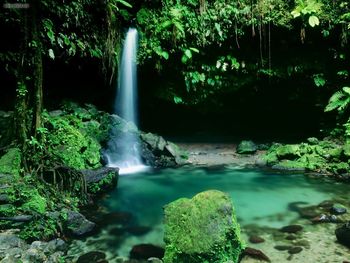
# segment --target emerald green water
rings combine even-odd
[[[126,222],[110,222],[103,225],[101,232],[93,237],[81,242],[81,246],[94,246],[95,250],[100,249],[109,253],[112,258],[116,255],[127,256],[133,245],[144,243],[149,243],[157,245],[162,245],[163,228],[162,224],[163,216],[163,206],[168,203],[180,197],[191,197],[199,192],[211,189],[221,190],[229,194],[233,201],[239,222],[244,230],[245,225],[253,224],[278,228],[290,224],[298,218],[298,214],[288,208],[290,203],[297,202],[305,202],[305,205],[314,205],[346,193],[346,186],[332,181],[326,181],[322,179],[312,179],[300,174],[287,175],[255,170],[238,169],[234,167],[216,167],[209,168],[185,167],[183,168],[154,170],[147,172],[122,176],[119,179],[118,187],[103,200],[101,204],[106,212],[128,212],[133,216]],[[135,227],[149,227],[149,231],[145,233],[132,234],[127,231],[123,231],[123,228],[131,226]]]

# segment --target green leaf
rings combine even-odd
[[[122,0],[117,0],[117,3],[119,3],[125,6],[126,7],[132,8],[132,5],[126,1]]]
[[[185,55],[183,55],[181,59],[181,62],[184,64],[186,64],[188,60],[188,57]]]
[[[316,86],[318,87],[322,87],[326,84],[326,80],[324,78],[323,74],[316,74],[313,79]]]
[[[192,53],[190,49],[186,49],[184,52],[184,54],[185,54],[187,58],[191,59],[192,57]]]
[[[350,95],[350,87],[343,87],[343,91],[349,95]]]
[[[169,59],[169,53],[165,51],[162,51],[161,54],[162,57],[167,60]]]
[[[323,31],[322,29],[322,33],[324,37],[328,37],[330,33],[329,31],[324,29]]]
[[[301,14],[299,11],[295,10],[294,9],[291,13],[294,19],[295,18],[296,18],[300,16]]]
[[[173,97],[175,104],[179,104],[183,103],[183,101],[181,97],[175,96]]]
[[[164,21],[161,25],[162,30],[163,29],[167,28],[173,24],[171,20],[166,20],[168,21]]]
[[[55,57],[54,53],[52,49],[49,49],[48,52],[50,58],[54,60],[55,58]]]
[[[218,32],[220,37],[222,37],[222,33],[220,25],[221,24],[215,23],[215,27]]]
[[[54,34],[55,33],[51,30],[47,32],[47,36],[49,37],[51,43],[53,43],[55,39]]]
[[[199,50],[196,48],[190,47],[189,49],[194,52],[197,53],[199,53]]]
[[[318,18],[319,17],[317,17],[313,15],[311,16],[310,16],[308,21],[310,26],[312,27],[316,27],[315,26],[320,24],[320,22]]]

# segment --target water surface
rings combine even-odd
[[[144,243],[151,243],[157,245],[162,245],[163,228],[162,223],[164,205],[181,197],[191,197],[199,192],[211,189],[221,190],[229,194],[233,201],[239,222],[244,229],[244,225],[255,224],[262,227],[266,226],[278,228],[290,224],[298,218],[298,214],[288,208],[292,202],[304,202],[304,205],[314,205],[346,193],[346,185],[320,179],[313,179],[300,174],[292,174],[288,175],[258,170],[250,170],[222,166],[218,167],[187,167],[172,169],[163,169],[122,176],[119,179],[118,187],[100,202],[107,212],[129,212],[132,216],[127,224],[118,222],[103,226],[101,233],[85,241],[84,245],[92,245],[97,249],[102,249],[114,255],[128,256],[129,252],[133,245]],[[132,233],[124,230],[129,228],[150,229],[144,233]]]

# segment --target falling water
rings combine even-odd
[[[137,43],[138,38],[136,29],[130,28],[127,33],[123,49],[122,57],[119,74],[117,96],[115,104],[115,113],[125,120],[126,122],[122,121],[121,125],[127,126],[127,132],[123,132],[121,126],[112,130],[111,139],[108,144],[108,148],[105,154],[107,161],[107,165],[110,167],[120,167],[120,173],[131,173],[145,168],[141,160],[139,138],[137,132],[137,74],[136,65]]]

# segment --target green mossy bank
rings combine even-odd
[[[299,171],[314,172],[331,176],[341,179],[348,179],[350,164],[349,144],[350,143],[330,138],[326,138],[323,140],[319,140],[316,138],[309,138],[307,141],[299,144],[285,144],[285,145],[277,143],[272,145],[267,152],[262,158],[264,164],[275,169],[290,171]]]
[[[118,133],[133,131],[138,134],[145,163],[156,166],[174,166],[186,162],[186,154],[175,145],[152,133],[143,133],[117,116],[100,111],[90,104],[82,107],[70,102],[63,105],[62,109],[43,113],[43,127],[39,129],[37,138],[31,137],[27,142],[25,149],[16,148],[14,142],[6,141],[1,141],[1,145],[8,145],[2,149],[0,160],[0,229],[7,229],[16,228],[20,229],[20,236],[26,240],[47,240],[57,236],[79,233],[85,234],[85,230],[92,230],[94,224],[81,215],[74,214],[83,206],[91,202],[93,198],[117,186],[118,178],[118,169],[103,167],[105,150],[111,137]],[[3,126],[3,130],[10,129],[10,126]]]

